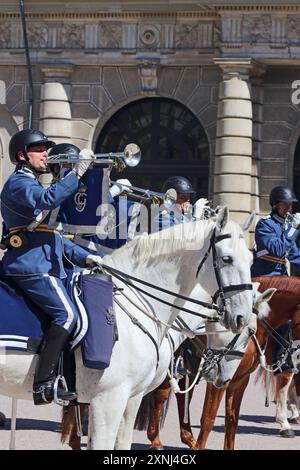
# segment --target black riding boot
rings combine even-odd
[[[69,335],[68,331],[56,324],[51,324],[44,337],[37,364],[34,378],[33,391],[34,405],[45,404],[52,402],[54,397],[54,390],[53,388],[56,376],[56,368],[58,364],[60,356],[68,339]],[[58,387],[57,393],[58,398],[70,401],[76,399],[76,393],[71,391],[67,391],[62,388]]]

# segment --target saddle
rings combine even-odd
[[[67,274],[66,287],[71,298],[78,309],[79,317],[78,322],[72,336],[68,349],[72,352],[81,344],[83,362],[86,367],[96,369],[104,369],[109,366],[114,342],[117,338],[115,317],[113,309],[113,285],[110,279],[96,275],[76,273],[66,269]],[[38,307],[27,298],[10,277],[3,274],[0,262],[0,349],[11,350],[16,350],[38,354],[39,348],[50,321]]]

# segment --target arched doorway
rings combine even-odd
[[[134,142],[140,146],[142,154],[142,161],[137,167],[128,169],[118,177],[126,177],[132,180],[132,184],[144,188],[161,191],[164,180],[173,175],[181,175],[190,179],[197,192],[197,196],[207,196],[208,192],[209,166],[209,144],[204,130],[197,118],[188,108],[175,100],[162,98],[146,98],[131,103],[125,106],[112,116],[102,130],[96,143],[95,153],[122,151],[127,143]]]

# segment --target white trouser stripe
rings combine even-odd
[[[52,276],[48,276],[52,284],[64,306],[68,314],[68,317],[66,323],[62,327],[68,330],[74,318],[74,314],[69,302],[64,293],[57,282],[56,278]]]
[[[0,335],[0,339],[11,339],[27,341],[28,339],[28,337],[26,336],[12,335],[8,335],[2,334],[4,335]]]
[[[18,342],[20,341],[14,342],[16,341],[1,340],[0,343],[0,348],[13,347],[19,349],[27,349],[27,341],[25,342]]]

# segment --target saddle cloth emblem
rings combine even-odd
[[[87,203],[87,194],[86,192],[87,188],[85,187],[81,188],[80,188],[76,194],[75,192],[74,199],[75,207],[76,211],[81,213],[82,212],[84,211]]]
[[[113,307],[109,307],[107,310],[106,315],[107,321],[109,325],[114,325],[115,323],[115,312]]]

